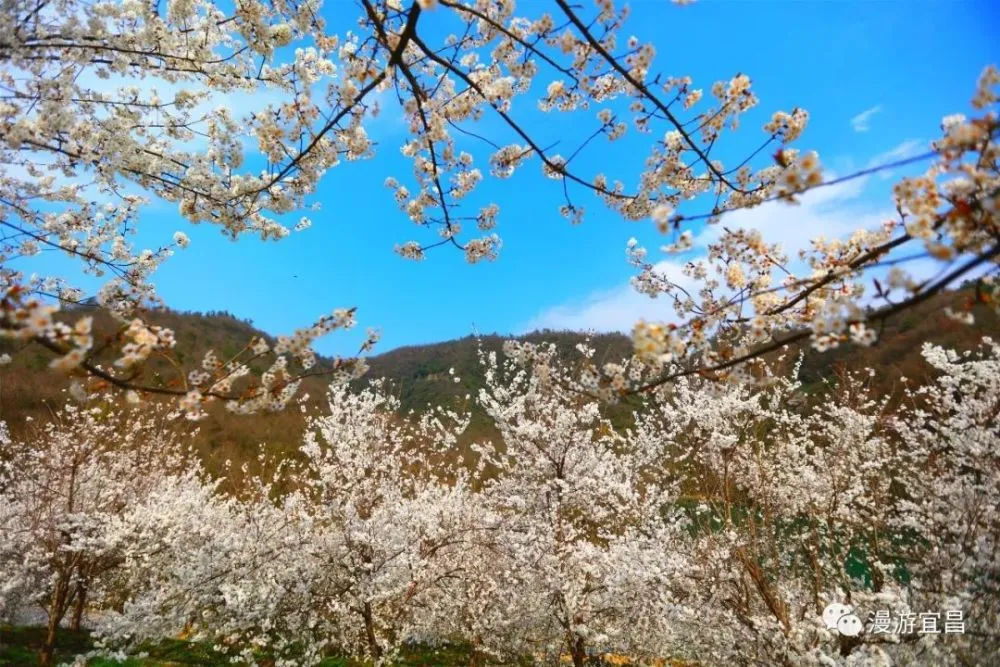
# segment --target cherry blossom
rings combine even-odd
[[[250,234],[272,241],[309,228],[312,197],[325,173],[378,155],[372,120],[390,96],[408,128],[398,148],[413,165],[410,174],[387,174],[386,183],[403,216],[420,228],[420,239],[400,240],[395,249],[403,258],[422,260],[434,246],[452,246],[470,263],[498,260],[502,247],[502,204],[480,196],[480,184],[526,169],[553,183],[565,200],[552,212],[577,225],[601,205],[626,220],[652,219],[660,230],[677,237],[666,246],[672,253],[688,247],[696,221],[723,224],[725,214],[830,184],[815,153],[789,145],[807,138],[808,112],[800,108],[769,113],[756,150],[730,165],[709,155],[759,104],[750,74],[735,71],[712,83],[661,74],[656,45],[627,34],[629,7],[612,0],[584,8],[559,0],[548,11],[503,0],[412,2],[361,0],[356,29],[335,35],[324,20],[318,0],[273,4],[244,0],[233,6],[202,0],[175,1],[162,11],[130,1],[61,0],[41,6],[18,0],[0,20],[0,190],[4,235],[0,240],[0,335],[45,346],[62,370],[142,393],[154,392],[132,355],[128,374],[98,366],[92,348],[46,318],[54,302],[79,302],[85,295],[67,279],[30,274],[31,257],[52,249],[76,261],[83,272],[104,279],[96,299],[126,326],[162,304],[151,281],[157,268],[191,240],[180,230],[153,248],[137,248],[132,240],[152,199],[166,200],[188,222],[212,225],[233,239]],[[857,307],[870,292],[866,276],[896,248],[916,246],[945,264],[949,280],[995,265],[997,69],[984,69],[972,102],[979,117],[947,116],[941,137],[919,159],[933,161],[925,176],[901,180],[895,191],[899,218],[841,240],[779,250],[762,237],[726,233],[689,272],[704,288],[689,295],[634,256],[643,292],[670,294],[681,319],[676,344],[637,332],[639,347],[687,359],[690,369],[726,370],[798,336],[809,336],[820,349],[846,342],[872,343],[870,336],[849,334],[849,326],[890,316],[941,287],[912,280],[906,293],[890,295],[875,287],[886,306],[863,318]],[[309,339],[273,367],[266,388],[248,394],[228,385],[231,373],[202,380],[221,389],[185,386],[168,389],[192,416],[202,400],[219,399],[241,412],[284,407],[300,376],[313,372]],[[615,144],[632,131],[649,138],[647,154],[614,160],[616,174],[583,173],[576,159],[600,138]],[[529,111],[555,115],[579,114],[595,125],[580,137],[548,137],[531,130]],[[753,308],[753,340],[737,343],[727,356],[710,350],[712,340],[744,327]],[[787,258],[805,250],[806,272],[792,271]],[[333,371],[356,375],[352,358],[334,362]],[[498,124],[501,132],[479,131],[487,118]],[[234,96],[248,96],[255,104],[232,104]],[[240,374],[259,366],[236,362]]]

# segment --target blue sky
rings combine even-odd
[[[506,182],[488,179],[474,194],[476,204],[494,201],[502,207],[497,230],[505,242],[498,262],[468,265],[461,254],[444,246],[417,264],[394,255],[393,245],[409,240],[432,240],[399,212],[383,182],[388,175],[409,178],[410,166],[397,149],[404,136],[402,121],[389,111],[369,132],[381,144],[376,159],[343,164],[328,173],[315,200],[322,203],[311,228],[274,244],[246,238],[234,243],[224,239],[217,228],[180,223],[172,207],[154,204],[143,220],[165,242],[176,228],[188,232],[193,244],[163,265],[154,280],[169,305],[180,310],[227,310],[272,333],[288,332],[339,306],[357,306],[360,327],[379,327],[384,335],[377,351],[464,336],[473,331],[515,333],[534,327],[628,329],[638,316],[654,317],[664,307],[632,293],[626,284],[634,271],[625,262],[624,244],[633,236],[649,248],[654,259],[663,240],[650,222],[624,222],[583,191],[574,195],[590,212],[582,226],[574,227],[558,215],[562,186],[542,177],[535,161]],[[987,63],[1000,61],[1000,39],[1000,9],[992,2],[865,1],[785,2],[707,0],[679,8],[664,0],[632,1],[633,17],[621,36],[632,34],[657,45],[656,71],[675,76],[688,75],[707,93],[713,82],[743,71],[752,77],[760,103],[735,134],[726,134],[730,161],[764,138],[760,127],[773,111],[801,106],[810,111],[809,128],[795,146],[818,150],[825,167],[840,175],[879,160],[925,151],[944,114],[967,111],[977,76]],[[746,215],[743,224],[762,224],[789,243],[816,233],[829,233],[890,210],[890,180],[874,177],[811,198],[798,208],[772,206]],[[618,147],[602,141],[589,148],[579,165],[587,175],[600,170],[633,186],[648,144],[630,128],[630,137]],[[516,100],[515,111],[525,113],[543,145],[583,136],[594,127],[594,112],[575,116],[542,116],[528,96]],[[322,353],[351,353],[361,332],[331,335],[317,345]],[[345,0],[331,0],[325,10],[332,24],[348,27],[358,11]],[[542,3],[521,0],[518,11],[534,17]],[[483,146],[475,152],[484,172],[487,152]],[[503,130],[493,120],[483,130]]]

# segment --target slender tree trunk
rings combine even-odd
[[[583,637],[577,637],[571,641],[571,656],[574,667],[584,667],[586,663],[586,649]]]
[[[71,630],[78,632],[81,628],[82,619],[85,611],[87,595],[87,590],[85,584],[79,583],[76,589],[76,595],[74,605],[74,610],[70,626]]]
[[[472,641],[470,649],[469,667],[485,667],[486,663],[486,657],[480,649],[481,643],[478,637]]]
[[[48,609],[48,621],[45,642],[40,653],[39,664],[43,667],[48,667],[52,665],[53,661],[56,633],[67,606],[68,582],[65,577],[59,575]]]
[[[370,603],[365,602],[362,610],[362,614],[364,622],[366,638],[371,656],[376,662],[381,656],[381,649],[378,643],[375,631],[372,611]]]

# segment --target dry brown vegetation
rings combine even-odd
[[[839,372],[867,367],[878,368],[878,389],[883,392],[899,392],[902,376],[914,383],[925,381],[931,371],[920,356],[920,346],[925,340],[961,350],[970,349],[983,335],[1000,336],[1000,317],[985,303],[974,306],[975,324],[963,325],[942,314],[945,305],[957,306],[977,297],[972,288],[944,293],[886,323],[878,344],[869,348],[848,345],[823,353],[807,352],[801,372],[807,393],[825,392],[825,380],[836,378]],[[472,410],[472,422],[463,442],[490,437],[494,431],[486,416],[473,405],[472,399],[485,382],[478,360],[478,349],[500,353],[505,337],[492,334],[433,344],[400,348],[370,357],[369,377],[385,377],[401,402],[403,412],[424,410],[427,405],[443,405]],[[239,485],[242,476],[238,470],[245,464],[251,473],[261,469],[260,456],[287,456],[297,449],[306,416],[298,409],[244,416],[230,414],[219,404],[209,405],[209,416],[200,422],[195,444],[210,469],[217,474],[227,470],[231,483]],[[11,353],[15,361],[0,369],[0,418],[6,421],[15,436],[22,432],[28,419],[44,419],[52,408],[67,400],[67,379],[46,367],[50,356],[43,350],[29,345],[20,349],[2,341],[0,351]],[[196,363],[209,349],[215,349],[223,359],[239,351],[253,336],[264,335],[250,323],[225,312],[189,313],[166,311],[153,314],[149,321],[172,328],[177,336],[176,358]],[[621,334],[602,334],[589,337],[597,361],[619,360],[630,352],[631,341]],[[575,357],[574,346],[587,338],[583,333],[544,330],[521,337],[532,342],[552,341],[567,360]],[[322,376],[305,379],[302,393],[310,395],[306,405],[317,406],[325,397],[325,381]],[[633,397],[608,411],[613,422],[628,423],[631,411],[641,402]],[[116,328],[112,318],[94,309],[97,338],[114,335]],[[176,373],[164,359],[150,361],[159,383],[176,382]],[[798,349],[792,349],[785,357],[793,360]],[[448,369],[455,369],[456,384]]]

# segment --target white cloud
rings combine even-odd
[[[917,156],[929,150],[929,146],[923,140],[915,139],[910,139],[903,142],[891,149],[876,155],[868,162],[866,168],[871,169],[883,165],[896,162]],[[879,177],[884,180],[894,177],[894,171],[886,169],[879,172]]]
[[[860,227],[869,228],[876,227],[893,215],[890,209],[882,211],[859,200],[867,179],[861,178],[805,193],[799,205],[774,202],[728,214],[717,225],[704,229],[694,240],[700,255],[708,244],[716,240],[725,228],[758,229],[768,243],[780,243],[789,258],[793,272],[803,267],[797,259],[797,251],[808,246],[811,239],[845,237]],[[674,317],[672,305],[666,298],[652,299],[635,291],[629,283],[595,292],[583,299],[547,308],[531,319],[522,330],[529,331],[543,328],[594,331],[630,331],[638,319],[669,321]],[[689,290],[693,285],[692,281],[681,273],[684,259],[658,262],[656,269],[664,273],[674,282]]]
[[[695,238],[695,245],[703,247],[717,239],[725,227],[731,229],[739,228],[759,230],[767,243],[779,243],[787,254],[792,255],[802,248],[808,247],[810,240],[822,237],[827,239],[844,237],[860,227],[873,227],[882,222],[892,212],[881,212],[858,201],[868,181],[866,176],[810,191],[799,197],[799,204],[795,205],[775,201],[754,208],[738,210],[723,217],[720,223],[704,230]]]
[[[870,122],[872,117],[882,111],[882,105],[877,105],[865,110],[851,118],[850,122],[855,132],[867,132],[870,128]]]
[[[611,289],[596,292],[580,301],[551,307],[534,316],[522,329],[523,333],[543,329],[606,332],[630,332],[638,319],[662,321],[673,313],[671,303],[665,298],[654,299],[636,291],[629,283]],[[691,279],[681,273],[683,262],[662,261],[655,266],[657,271],[670,277],[673,282],[687,288],[693,285]]]
[[[369,136],[375,140],[391,140],[405,138],[409,133],[409,121],[394,91],[390,90],[377,91],[369,100],[369,103],[378,107],[378,115],[372,115],[370,111],[364,125]]]
[[[878,154],[869,161],[869,166],[874,166],[915,156],[929,149],[923,140],[915,139],[909,139],[901,143],[893,148]]]

